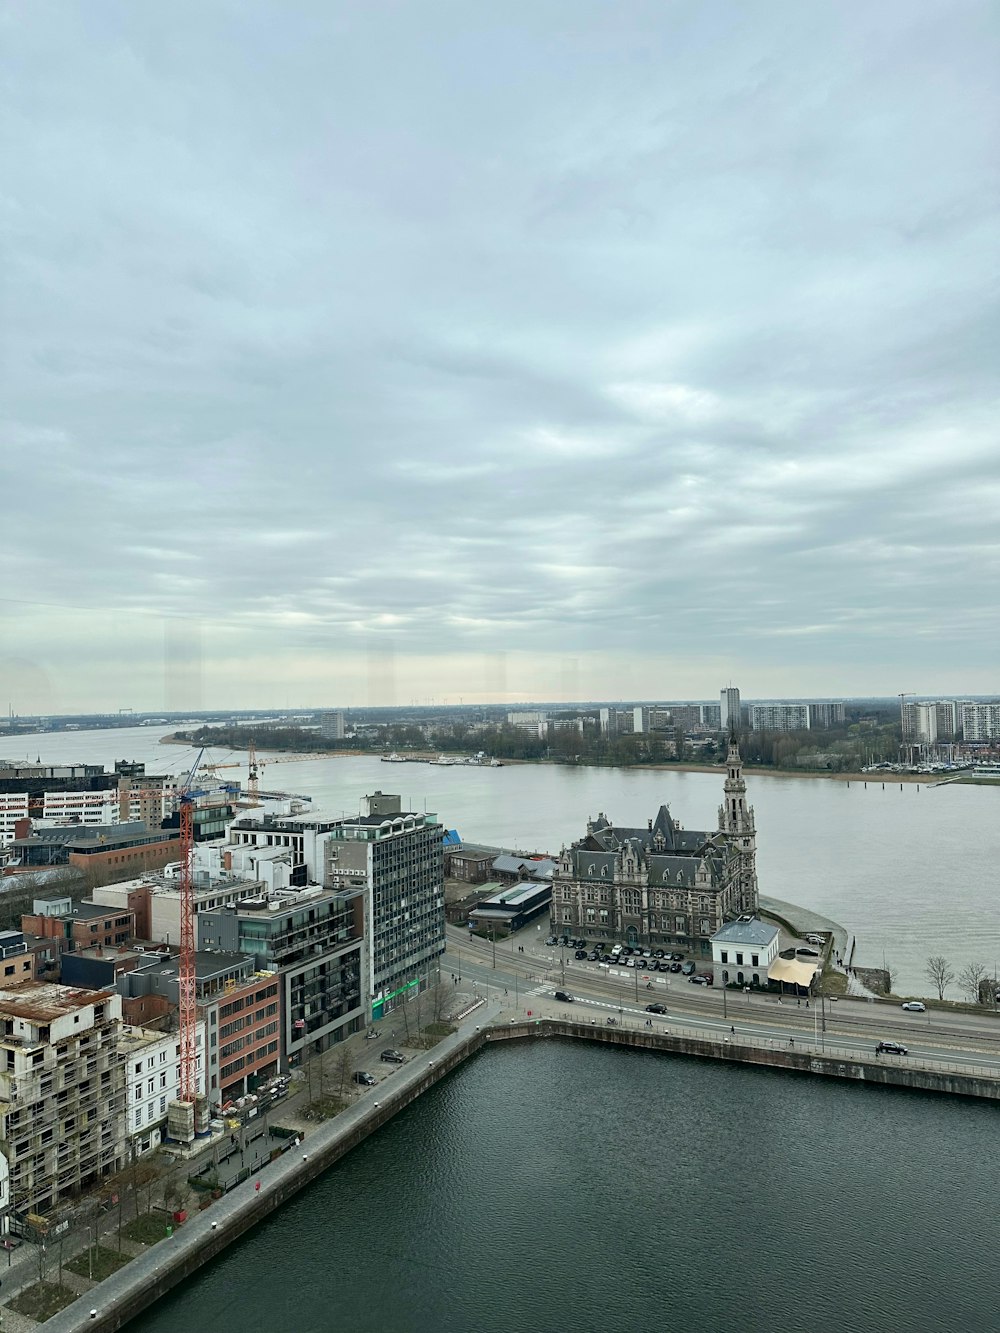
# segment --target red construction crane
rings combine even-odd
[[[179,1100],[193,1103],[197,1095],[197,1017],[194,916],[192,870],[194,842],[194,805],[197,798],[209,794],[204,790],[195,790],[193,785],[205,750],[202,746],[187,776],[176,790],[165,793],[157,789],[128,788],[129,796],[167,795],[177,804],[179,815],[180,847],[180,942],[178,960],[179,1033],[180,1037]]]

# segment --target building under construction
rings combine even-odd
[[[126,1153],[126,1093],[124,1056],[119,1048],[123,999],[114,991],[87,991],[56,984],[26,981],[0,989],[0,1147],[9,1165],[11,1206],[16,1216],[45,1215],[63,1199],[81,1192],[123,1167]]]

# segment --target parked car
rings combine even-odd
[[[378,1028],[373,1027],[368,1030],[366,1034],[366,1040],[371,1040],[378,1039],[381,1034]]]
[[[703,976],[693,975],[688,977],[689,983],[700,985],[711,985],[712,983]]]
[[[711,986],[714,984],[714,974],[707,972],[697,974],[703,984]]]
[[[666,1006],[660,1003],[654,1003],[646,1006],[646,1012],[660,1015],[668,1013],[667,1012]]]
[[[351,1076],[354,1083],[366,1086],[374,1086],[377,1082],[376,1078],[371,1073],[364,1071],[357,1071]]]
[[[546,947],[555,947],[557,944],[557,940],[555,936],[551,936],[546,939],[545,943]]]
[[[900,1043],[893,1041],[880,1041],[876,1047],[876,1054],[884,1053],[893,1054],[904,1056],[908,1055],[908,1049]]]
[[[574,955],[576,960],[587,960],[587,954],[583,949],[577,948]]]
[[[795,951],[797,955],[812,958],[820,957],[816,949],[801,947]]]
[[[682,964],[681,971],[684,975],[690,976],[696,971],[695,964],[690,960]]]
[[[569,1003],[573,1002],[574,998],[569,992],[558,990],[554,994],[554,998],[558,1001]]]
[[[394,1049],[387,1049],[382,1052],[380,1057],[382,1061],[392,1063],[404,1063],[406,1058],[401,1051]]]
[[[917,1001],[903,1002],[901,1007],[904,1011],[921,1013],[926,1011],[926,1007],[924,1003]]]
[[[587,954],[587,961],[598,961],[600,957],[599,953],[595,950]]]
[[[670,972],[676,974],[681,972],[681,964],[675,961],[671,963],[669,968]]]

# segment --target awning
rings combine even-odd
[[[814,975],[821,969],[817,964],[797,959],[785,959],[778,957],[768,966],[768,975],[769,979],[793,984],[807,988],[811,985]]]

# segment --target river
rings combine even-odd
[[[926,958],[942,953],[957,971],[968,962],[982,962],[992,972],[1000,960],[1000,787],[863,783],[767,776],[748,774],[748,799],[755,808],[758,832],[758,874],[761,893],[811,908],[841,923],[857,940],[856,963],[879,966],[885,958],[895,970],[897,992],[927,993]],[[715,828],[722,789],[722,775],[633,769],[579,769],[545,765],[511,765],[499,769],[382,763],[374,756],[267,763],[262,785],[311,796],[316,809],[357,812],[360,796],[377,788],[400,792],[411,807],[431,810],[468,840],[522,849],[554,851],[584,833],[588,816],[603,811],[616,823],[642,825],[663,802],[686,827]],[[150,772],[177,772],[194,757],[185,747],[158,744],[166,729],[136,728],[5,738],[0,742],[0,757],[99,762],[110,767],[115,758],[144,759]],[[246,777],[245,768],[221,770],[219,777]]]
[[[993,1161],[997,1111],[992,1105],[628,1051],[547,1042],[487,1050],[462,1067],[136,1324],[145,1333],[172,1333],[189,1328],[271,1333],[606,1333],[609,1328],[687,1328],[730,1333],[924,1333],[945,1328],[981,1333],[997,1328],[996,1258],[1000,1237]]]

